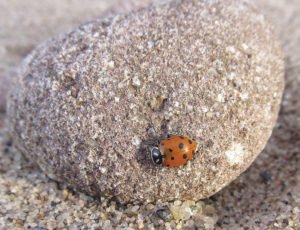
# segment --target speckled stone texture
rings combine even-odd
[[[205,198],[217,192],[244,171],[262,150],[270,136],[277,117],[283,89],[283,63],[280,48],[273,31],[262,15],[251,5],[243,1],[194,1],[167,2],[126,15],[96,20],[81,26],[70,33],[50,40],[37,48],[25,60],[8,111],[12,134],[15,138],[16,145],[29,159],[33,160],[53,179],[66,182],[78,190],[94,196],[118,196],[124,201],[144,201]],[[148,156],[147,145],[153,138],[154,129],[157,137],[164,137],[167,133],[186,135],[195,139],[199,144],[199,150],[193,160],[184,168],[171,169],[154,166]]]
[[[55,34],[69,30],[73,28],[83,21],[90,20],[100,15],[105,15],[112,11],[116,12],[121,10],[115,10],[117,3],[120,9],[119,0],[102,1],[96,0],[87,0],[83,5],[81,0],[75,0],[63,1],[59,0],[45,1],[41,4],[35,1],[12,0],[10,1],[0,1],[0,51],[0,111],[5,110],[6,104],[6,96],[10,87],[10,83],[17,75],[17,68],[22,59],[38,44],[44,41]]]
[[[34,1],[12,0],[10,1],[0,1],[0,7],[1,11],[0,18],[0,103],[0,111],[5,111],[6,105],[6,97],[11,86],[11,82],[17,75],[17,70],[22,59],[37,45],[52,36],[56,34],[70,30],[82,22],[91,20],[97,17],[112,14],[129,12],[132,10],[147,6],[151,2],[155,2],[152,0],[112,0],[108,1],[102,0],[87,0],[83,5],[81,0],[72,0],[68,1],[54,0],[43,1],[43,4]],[[46,13],[51,11],[51,14]]]

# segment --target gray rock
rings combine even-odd
[[[215,1],[182,0],[163,3],[126,15],[96,20],[81,26],[70,33],[52,39],[38,47],[24,61],[18,82],[10,100],[8,114],[16,145],[27,157],[35,162],[53,179],[65,182],[77,189],[93,196],[116,196],[125,201],[143,201],[185,199],[197,200],[214,194],[233,180],[245,170],[262,150],[270,136],[276,120],[283,91],[283,64],[280,46],[272,29],[261,14],[251,5],[246,2],[237,0]],[[196,140],[199,146],[196,156],[184,167],[171,169],[158,167],[152,164],[146,148],[154,139],[148,130],[154,130],[158,138],[170,134],[186,135]]]

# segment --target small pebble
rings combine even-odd
[[[172,216],[169,209],[167,208],[161,208],[163,209],[159,209],[156,211],[156,215],[160,218],[165,221],[170,221],[172,218]]]

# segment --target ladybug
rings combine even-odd
[[[197,144],[195,141],[187,137],[181,136],[170,136],[169,138],[161,140],[158,147],[151,147],[150,152],[151,158],[154,163],[158,165],[162,165],[168,167],[178,167],[187,163],[187,161],[191,159],[195,153],[196,152]]]

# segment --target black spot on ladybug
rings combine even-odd
[[[180,142],[179,147],[181,150],[184,146],[184,144],[182,143],[181,144]]]
[[[183,159],[186,159],[187,158],[187,154],[183,154]]]
[[[173,150],[171,149],[169,149],[169,152],[173,152]]]
[[[176,158],[172,157],[171,156],[171,160],[174,160]]]
[[[184,137],[182,136],[179,137],[182,139],[184,139]]]
[[[189,144],[192,144],[193,143],[190,139],[189,142]]]
[[[169,167],[171,165],[167,164],[166,166]]]

